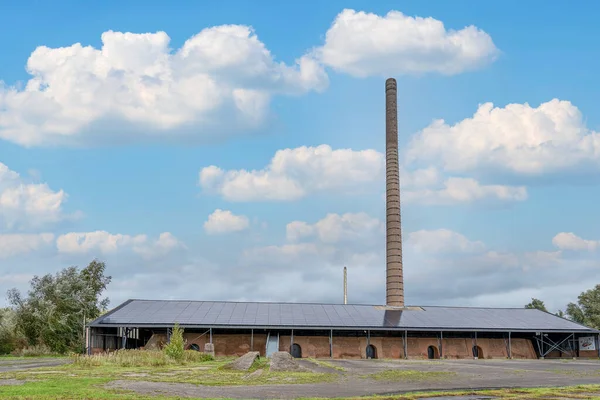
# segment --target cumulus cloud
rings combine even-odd
[[[294,221],[287,224],[286,229],[286,236],[288,240],[293,242],[312,237],[317,237],[322,243],[336,243],[346,241],[368,240],[374,237],[380,238],[385,228],[384,224],[376,218],[371,217],[365,213],[347,213],[342,215],[330,213],[320,220],[313,224],[302,221]]]
[[[430,188],[404,191],[403,197],[405,201],[409,202],[432,205],[447,205],[480,202],[513,202],[526,200],[528,196],[526,187],[522,186],[490,185],[483,185],[473,178],[466,178],[452,177],[445,180],[441,188]]]
[[[552,243],[557,247],[562,250],[566,250],[583,251],[581,250],[593,251],[600,248],[600,240],[587,240],[580,237],[571,232],[561,232],[552,239]]]
[[[34,252],[46,247],[52,246],[54,243],[54,234],[50,233],[43,233],[39,234],[0,234],[0,258],[5,258]]]
[[[345,8],[336,18],[326,34],[324,45],[314,51],[323,63],[335,69],[359,77],[434,72],[451,75],[481,67],[493,61],[499,52],[488,34],[474,26],[469,26],[459,30],[447,30],[442,22],[433,18],[411,17],[397,11],[390,11],[384,16]]]
[[[62,207],[68,195],[62,190],[54,191],[46,183],[32,183],[28,182],[16,172],[11,170],[4,164],[0,162],[0,222],[3,222],[8,229],[17,229],[36,228],[51,223],[57,222],[65,218]]]
[[[106,240],[76,242],[71,258],[81,260],[80,266],[87,262],[94,251],[107,261],[108,273],[114,277],[108,292],[114,305],[128,298],[156,298],[156,292],[164,298],[218,300],[267,301],[341,302],[343,267],[348,266],[349,301],[353,303],[382,304],[385,298],[385,240],[382,221],[365,213],[326,214],[317,221],[291,221],[285,228],[290,240],[267,242],[263,245],[249,247],[239,241],[203,248],[201,242],[184,252],[170,252],[167,257],[159,257],[140,264],[138,259],[125,257],[121,250],[134,252],[134,248],[152,249],[174,237],[168,234],[153,240],[143,240],[144,235],[134,236],[101,234]],[[521,307],[533,297],[542,298],[552,311],[562,308],[583,290],[588,289],[600,278],[600,261],[594,252],[575,252],[567,255],[561,247],[555,251],[501,251],[473,236],[450,229],[404,231],[404,275],[407,302],[412,305],[512,306]],[[39,273],[34,263],[15,264],[18,256],[5,260],[0,278],[0,290],[17,285],[25,289],[26,281],[19,283],[13,282],[14,276],[29,276]],[[65,266],[59,262],[44,258],[44,274]],[[200,280],[211,282],[198,298],[197,284]],[[82,246],[88,250],[76,252]]]
[[[521,252],[501,251],[491,248],[481,241],[455,231],[441,228],[432,230],[421,230],[405,233],[404,254],[404,275],[407,302],[412,305],[473,305],[522,307],[533,296],[541,294],[550,308],[558,309],[574,299],[580,291],[586,288],[585,283],[600,279],[600,260],[594,257],[565,259],[561,251],[533,251]],[[287,225],[289,243],[246,249],[240,259],[240,268],[236,272],[252,282],[253,278],[248,271],[257,272],[277,282],[280,290],[272,295],[269,300],[287,299],[286,293],[293,293],[294,301],[341,301],[342,266],[348,266],[351,303],[383,304],[385,289],[385,240],[383,232],[371,229],[376,218],[364,218],[362,228],[356,224],[345,224],[345,240],[336,240],[340,235],[320,236],[318,226],[341,225],[330,222],[347,220],[349,215],[332,215],[314,223],[295,221]],[[362,230],[371,232],[375,240],[365,241],[365,236],[353,234]],[[244,288],[252,294],[244,297],[261,296],[253,289],[254,283]],[[568,287],[580,289],[567,292],[561,288]],[[507,297],[508,293],[520,293],[519,297]],[[562,291],[559,297],[552,294],[555,289]],[[483,303],[477,303],[472,299],[482,299]]]
[[[174,251],[180,249],[188,249],[183,242],[182,242],[169,232],[162,232],[156,240],[151,240],[147,239],[140,243],[133,246],[133,251],[145,259],[153,259],[165,256]]]
[[[277,151],[268,166],[260,170],[224,170],[214,165],[203,168],[199,174],[199,185],[206,193],[216,193],[222,196],[225,200],[237,202],[264,201],[292,201],[318,192],[354,193],[370,190],[385,183],[385,158],[383,154],[374,150],[332,149],[328,144],[315,147],[302,147]],[[433,205],[447,205],[478,202],[512,202],[527,200],[527,189],[522,186],[486,185],[472,178],[451,177],[443,181],[443,176],[435,166],[419,169],[409,169],[403,166],[400,171],[403,201]]]
[[[246,230],[249,226],[249,220],[246,216],[233,214],[231,211],[226,210],[216,209],[213,213],[209,215],[207,220],[204,224],[204,228],[207,233],[211,235],[222,234]]]
[[[225,171],[216,166],[205,167],[199,173],[199,184],[206,192],[216,192],[229,201],[286,201],[299,199],[310,193],[334,190],[359,190],[369,183],[381,181],[384,168],[383,155],[375,150],[366,150],[356,151],[349,149],[341,149],[333,150],[328,144],[315,147],[304,146],[293,149],[278,150],[268,166],[260,170],[233,170]]]
[[[421,230],[409,233],[406,247],[416,252],[423,253],[475,253],[484,251],[486,247],[482,241],[472,241],[463,235],[459,233],[446,229],[438,229],[436,230]]]
[[[120,251],[129,250],[145,258],[150,258],[163,255],[183,245],[180,241],[175,238],[170,232],[165,232],[159,235],[158,239],[154,240],[150,240],[147,235],[142,234],[133,236],[122,234],[114,234],[104,231],[95,231],[93,232],[73,232],[61,235],[56,239],[56,245],[59,253],[72,254],[87,254],[91,253],[108,254],[112,254]]]
[[[407,151],[407,163],[427,162],[441,165],[446,171],[457,172],[471,172],[490,169],[519,174],[535,176],[586,166],[597,168],[600,164],[600,134],[586,127],[580,110],[569,102],[555,99],[535,107],[525,104],[510,104],[504,107],[494,107],[492,103],[481,104],[473,116],[450,126],[443,120],[437,120],[414,136]]]
[[[89,144],[106,137],[109,125],[115,132],[113,139],[175,140],[189,134],[200,140],[208,138],[209,132],[228,133],[247,130],[259,126],[267,116],[270,98],[276,94],[297,94],[312,90],[322,90],[328,85],[328,78],[321,65],[311,55],[302,56],[291,66],[277,61],[249,26],[223,25],[204,29],[184,42],[181,48],[173,51],[169,46],[170,37],[164,32],[138,34],[108,31],[101,34],[102,46],[98,48],[76,44],[60,48],[38,47],[27,60],[27,70],[31,77],[23,89],[0,85],[0,138],[26,146],[58,144]]]

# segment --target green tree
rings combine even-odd
[[[548,311],[543,301],[535,298],[532,298],[532,301],[526,305],[525,306],[526,309],[537,309],[545,312],[549,312]]]
[[[42,277],[36,276],[30,281],[30,289],[25,297],[17,289],[13,289],[8,292],[8,298],[16,313],[16,326],[24,335],[30,345],[46,344],[53,352],[63,353],[70,351],[82,351],[84,344],[84,321],[96,318],[108,308],[109,298],[100,299],[102,294],[111,280],[111,276],[105,276],[105,263],[94,260],[88,266],[81,270],[76,267],[69,267],[60,271],[55,275],[48,274]]]
[[[600,284],[594,287],[594,288],[581,293],[578,297],[578,303],[569,303],[567,306],[566,313],[572,321],[597,329],[600,329]]]
[[[2,308],[0,311],[0,354],[8,354],[20,347],[24,345],[24,338],[19,333],[16,327],[16,314],[12,308]]]

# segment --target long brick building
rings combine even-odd
[[[598,331],[548,313],[533,309],[434,307],[404,307],[400,309],[384,306],[361,305],[234,302],[130,300],[89,324],[88,348],[91,354],[121,348],[159,348],[169,340],[170,331],[177,322],[184,330],[188,349],[204,350],[206,343],[213,343],[216,355],[241,355],[249,351],[259,351],[261,355],[268,356],[275,351],[288,351],[296,357],[373,358],[430,358],[527,358],[550,357],[599,357]],[[582,348],[581,343],[589,343],[590,338],[595,345]]]

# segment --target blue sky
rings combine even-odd
[[[386,76],[398,79],[399,137],[403,169],[403,219],[407,300],[411,304],[521,305],[535,295],[558,309],[598,282],[600,235],[595,199],[599,196],[600,124],[597,111],[600,59],[595,43],[600,33],[594,18],[599,6],[591,1],[568,6],[538,1],[490,4],[436,1],[256,2],[108,2],[97,3],[24,1],[0,6],[0,163],[21,176],[0,176],[0,288],[26,287],[29,277],[98,258],[106,261],[114,281],[109,292],[114,304],[129,297],[317,301],[336,301],[343,264],[349,265],[351,301],[381,303],[384,295],[383,192],[381,154],[384,150],[384,83]],[[238,89],[254,91],[246,114],[232,105]],[[200,172],[211,165],[220,169],[215,181],[201,183]],[[493,103],[494,111],[470,123],[480,104]],[[282,149],[283,168],[261,172]],[[152,48],[119,33],[145,34]],[[177,51],[197,37],[186,58]],[[116,47],[103,49],[102,34],[113,30],[106,38]],[[214,282],[203,294],[196,288],[207,281]],[[42,85],[32,90],[32,72]],[[164,49],[159,32],[171,39]],[[435,130],[435,120],[445,120],[442,127]],[[449,286],[445,275],[459,281]]]

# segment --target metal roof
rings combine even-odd
[[[520,308],[479,308],[457,307],[409,307],[402,309],[392,309],[385,306],[293,303],[229,302],[198,301],[149,300],[129,300],[88,325],[96,327],[168,327],[177,323],[183,327],[246,328],[343,329],[398,330],[426,331],[430,330],[461,331],[475,331],[572,332],[599,332],[573,322],[539,310]]]

